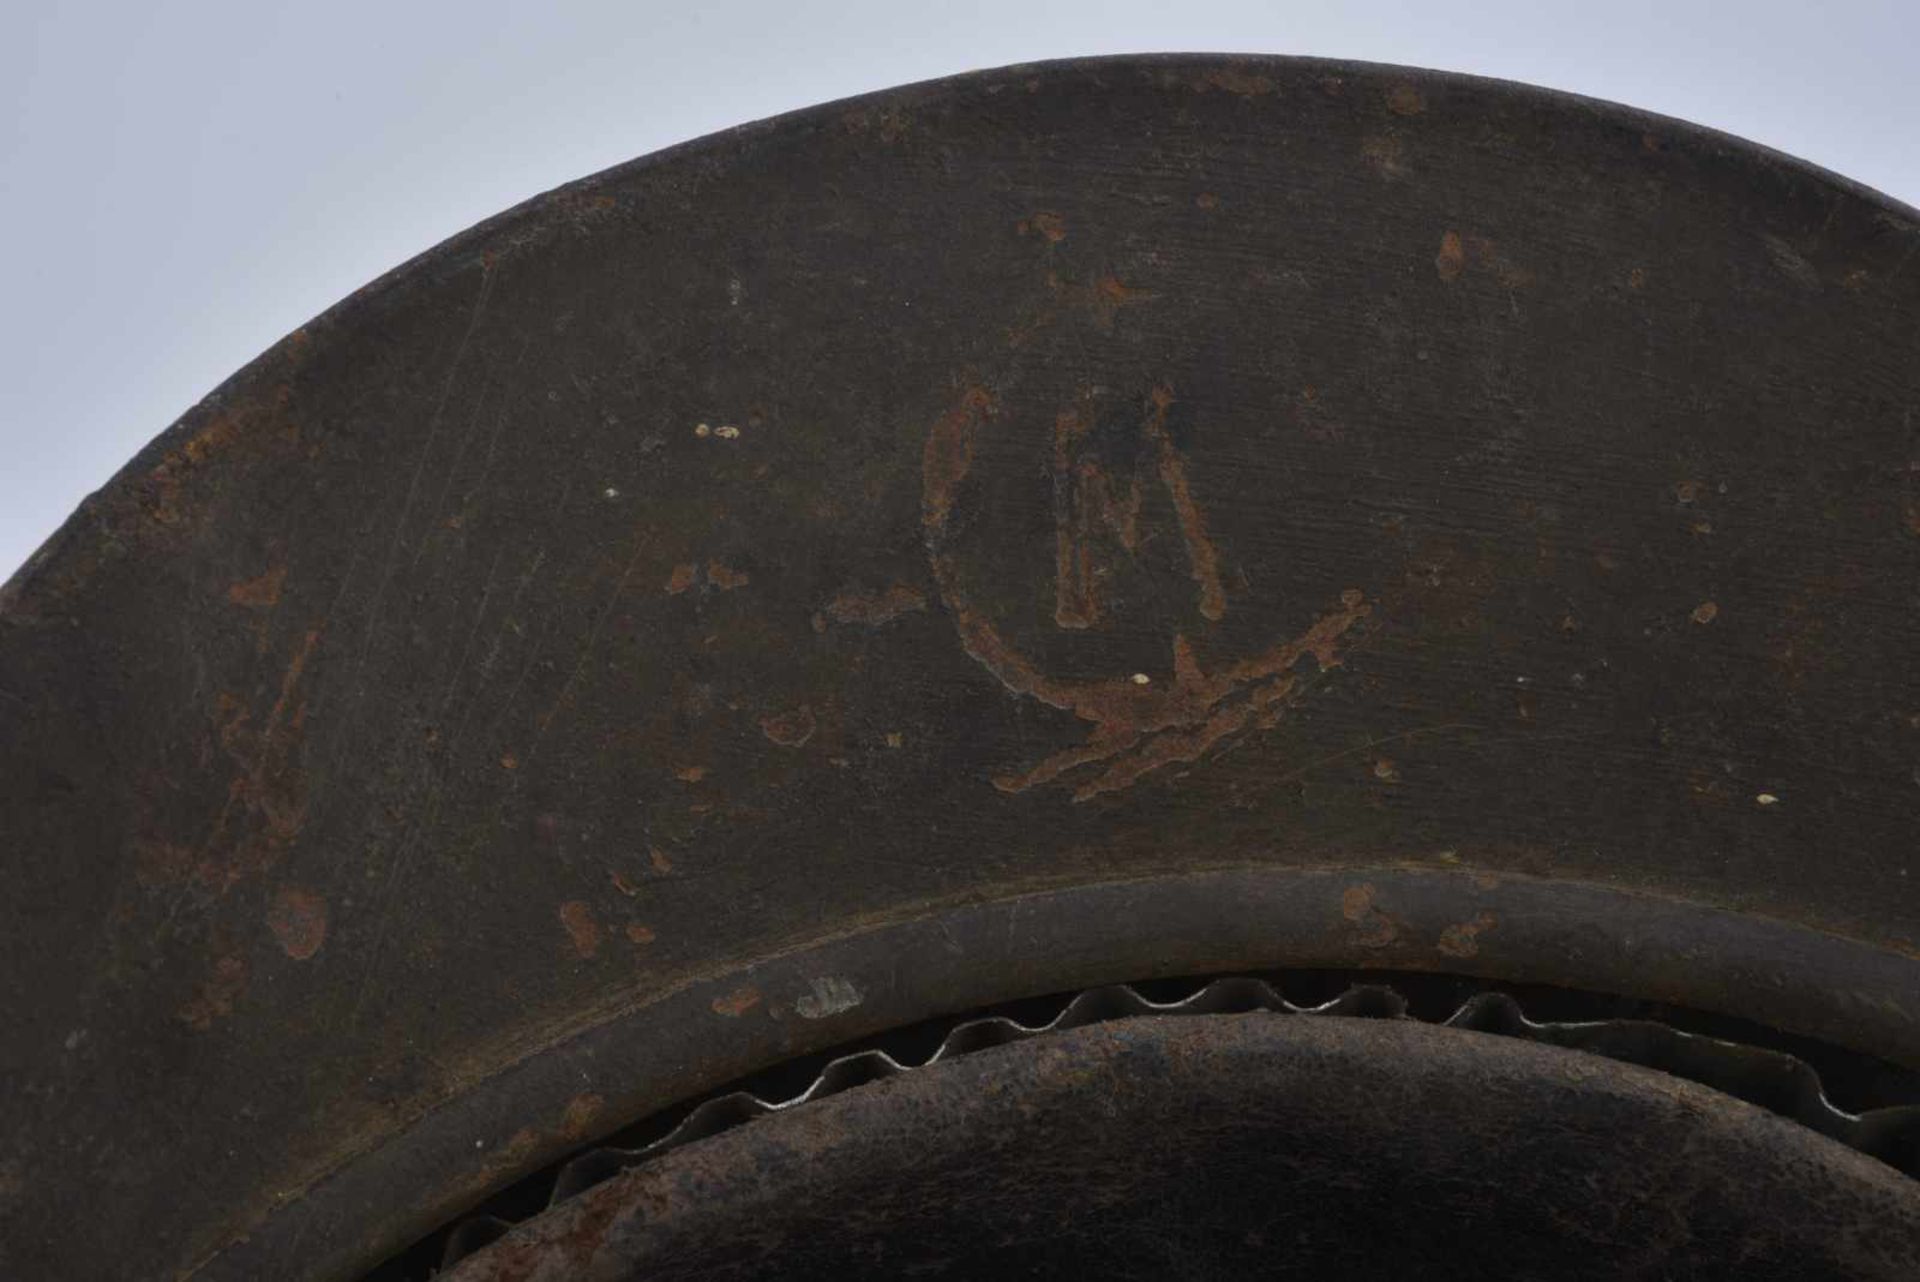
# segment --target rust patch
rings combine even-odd
[[[737,1018],[761,1003],[763,999],[762,994],[753,986],[747,985],[712,1000],[711,1007],[716,1014],[731,1018]]]
[[[177,1011],[177,1017],[196,1031],[208,1032],[216,1021],[230,1016],[236,1001],[245,988],[247,979],[247,965],[239,955],[226,955],[217,960],[195,997]]]
[[[1017,229],[1021,235],[1036,234],[1042,236],[1050,243],[1059,243],[1067,237],[1067,227],[1064,219],[1059,213],[1051,211],[1039,211],[1018,222]]]
[[[676,565],[670,574],[664,586],[667,593],[671,595],[679,595],[693,586],[697,580],[698,570],[695,564],[686,563]]]
[[[1709,600],[1701,603],[1691,611],[1690,618],[1694,623],[1703,625],[1712,623],[1716,619],[1720,609],[1715,602]]]
[[[1434,259],[1436,270],[1442,280],[1451,281],[1458,279],[1471,267],[1490,275],[1503,286],[1510,289],[1523,289],[1533,282],[1533,272],[1513,262],[1492,240],[1482,236],[1465,235],[1450,229],[1443,233],[1439,250]]]
[[[708,772],[706,767],[695,765],[679,767],[675,772],[676,778],[684,782],[693,783],[701,782]]]
[[[651,867],[656,874],[665,875],[673,872],[673,865],[664,851],[657,847],[650,847],[649,852]]]
[[[287,571],[285,565],[272,568],[253,579],[236,582],[230,586],[227,592],[227,598],[230,603],[246,607],[270,607],[278,605]]]
[[[1448,926],[1442,932],[1437,945],[1438,951],[1445,956],[1457,958],[1469,958],[1477,955],[1479,951],[1478,936],[1497,925],[1497,917],[1492,912],[1481,912],[1471,921]]]
[[[816,718],[809,707],[803,705],[791,712],[763,717],[760,721],[760,726],[766,738],[780,746],[794,748],[802,747],[813,735],[817,727]]]
[[[706,567],[708,581],[721,591],[727,591],[746,586],[750,580],[749,573],[737,571],[717,560],[709,560]]]
[[[1154,292],[1129,286],[1111,273],[1102,276],[1087,284],[1066,281],[1051,272],[1046,280],[1056,300],[1056,308],[1086,313],[1100,332],[1110,332],[1113,328],[1118,312],[1124,308],[1150,302],[1158,296]],[[1052,318],[1053,313],[1048,313],[1034,328]]]
[[[624,928],[624,932],[631,943],[637,946],[644,946],[652,944],[656,939],[656,934],[651,928],[636,922],[628,922]]]
[[[283,952],[293,960],[307,960],[314,956],[325,942],[330,914],[325,899],[313,891],[288,885],[278,891],[267,914],[266,921]]]
[[[1369,882],[1348,887],[1342,894],[1341,913],[1343,919],[1359,930],[1354,940],[1360,947],[1372,949],[1386,947],[1396,942],[1399,935],[1399,923],[1376,905],[1376,888]]]
[[[823,613],[837,623],[879,627],[904,614],[926,609],[926,597],[918,589],[902,584],[892,586],[880,592],[868,592],[853,588],[845,589],[824,607]]]
[[[1396,763],[1388,758],[1382,757],[1374,762],[1372,772],[1375,778],[1387,783],[1397,782],[1400,777]]]
[[[1412,116],[1420,114],[1425,111],[1427,105],[1424,97],[1414,85],[1407,83],[1402,83],[1393,87],[1387,94],[1387,106],[1390,111],[1399,116]]]
[[[575,954],[582,959],[589,959],[597,955],[601,940],[601,931],[589,905],[581,900],[570,900],[561,904],[558,910],[558,917],[566,932]]]

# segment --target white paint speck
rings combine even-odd
[[[732,425],[723,425],[715,429],[715,435],[722,439],[730,440],[737,439],[741,434],[739,427]]]
[[[727,284],[727,289],[730,305],[738,306],[744,294],[744,288],[742,282],[736,278],[730,278]]]
[[[699,438],[707,438],[712,432],[712,428],[706,422],[701,422],[696,425],[694,429],[695,436]]]
[[[1765,806],[1771,806],[1777,804],[1781,798],[1771,793],[1759,793],[1755,799],[1758,805]]]
[[[810,984],[811,992],[798,998],[794,1008],[801,1017],[811,1020],[825,1018],[852,1009],[861,1003],[863,996],[852,981],[842,977],[828,976],[813,979]]]
[[[1148,673],[1141,672],[1137,672],[1132,675],[1131,680],[1135,685],[1144,686],[1151,683],[1151,678]]]
[[[609,486],[604,491],[604,497],[610,500],[619,497],[619,491],[614,487]]]

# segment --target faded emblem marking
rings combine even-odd
[[[1045,672],[1010,642],[972,602],[961,580],[951,538],[963,484],[973,467],[980,434],[1003,415],[987,388],[968,386],[930,431],[923,453],[923,532],[936,585],[967,653],[1014,693],[1072,713],[1092,725],[1084,741],[1025,769],[1002,773],[992,780],[1001,791],[1015,793],[1058,781],[1068,785],[1076,802],[1127,788],[1160,767],[1196,761],[1248,728],[1271,728],[1303,690],[1299,662],[1311,655],[1321,672],[1337,667],[1354,630],[1372,611],[1361,590],[1350,588],[1301,634],[1239,660],[1205,671],[1191,639],[1181,631],[1170,637],[1172,682],[1142,681],[1140,673],[1093,680],[1062,680]],[[1147,396],[1131,473],[1117,478],[1091,451],[1080,450],[1092,420],[1085,405],[1064,410],[1055,418],[1052,440],[1055,536],[1055,624],[1064,629],[1088,629],[1102,618],[1103,557],[1133,554],[1141,543],[1140,523],[1143,489],[1155,482],[1163,487],[1178,521],[1201,618],[1209,624],[1224,616],[1228,605],[1216,551],[1166,421],[1175,393],[1162,383]]]

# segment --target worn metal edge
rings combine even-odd
[[[490,256],[505,256],[536,247],[573,217],[569,209],[584,198],[654,171],[682,165],[775,135],[805,133],[853,110],[880,104],[920,107],[1040,76],[1057,77],[1103,72],[1161,73],[1232,66],[1317,75],[1331,74],[1463,88],[1566,115],[1602,120],[1621,128],[1652,129],[1687,149],[1767,170],[1785,171],[1878,207],[1882,214],[1920,233],[1920,209],[1810,161],[1734,134],[1608,100],[1500,78],[1383,63],[1292,55],[1188,52],[1053,59],[954,74],[812,105],[689,139],[538,193],[427,248],[345,296],[241,367],[139,450],[0,584],[0,624],[29,595],[67,548],[90,530],[101,534],[110,507],[163,458],[195,436],[208,421],[304,360],[307,347],[334,332],[374,320],[412,288],[427,287]]]
[[[280,1205],[182,1272],[203,1279],[354,1277],[501,1188],[589,1140],[563,1122],[589,1096],[599,1135],[769,1065],[928,1018],[1049,992],[1176,975],[1304,968],[1425,970],[1559,985],[1729,1014],[1909,1066],[1920,1066],[1920,957],[1712,905],[1588,884],[1447,869],[1387,866],[1334,869],[1234,868],[1048,889],[997,900],[912,906],[897,918],[718,968],[666,992],[632,992],[633,1005],[521,1050],[515,1061],[432,1106],[397,1134],[329,1170],[288,1177]],[[809,1017],[827,980],[851,987],[858,1000]],[[420,1189],[415,1205],[394,1204],[394,1187]]]

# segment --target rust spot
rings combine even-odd
[[[737,1018],[762,1002],[762,995],[754,986],[747,985],[712,1000],[711,1007],[717,1014],[731,1018]]]
[[[1396,765],[1391,759],[1383,757],[1374,762],[1372,772],[1375,777],[1384,782],[1397,782],[1400,776]]]
[[[1496,925],[1497,919],[1492,912],[1482,912],[1471,921],[1448,926],[1442,932],[1437,945],[1438,951],[1445,956],[1459,958],[1469,958],[1477,955],[1479,950],[1478,936]]]
[[[278,603],[287,571],[285,566],[276,566],[255,578],[234,583],[228,588],[227,599],[234,604],[247,607],[271,607]]]
[[[1643,289],[1647,281],[1647,273],[1645,269],[1640,267],[1635,267],[1628,272],[1627,283],[1630,290],[1639,291]]]
[[[306,960],[315,955],[323,945],[328,927],[329,914],[327,902],[313,891],[298,887],[289,886],[279,889],[265,919],[284,953],[294,960]]]
[[[1413,116],[1424,112],[1427,104],[1423,96],[1416,87],[1408,83],[1402,83],[1392,87],[1387,96],[1387,106],[1394,114],[1402,116]]]
[[[500,762],[501,767],[509,771],[516,770],[520,764],[517,757],[511,752],[501,755]]]
[[[1704,625],[1712,623],[1716,619],[1720,609],[1714,601],[1706,601],[1695,607],[1692,611],[1690,616],[1693,622]]]
[[[839,623],[878,627],[906,613],[923,610],[926,604],[925,594],[912,587],[903,584],[892,586],[880,592],[868,592],[853,588],[845,589],[824,607],[825,616]]]
[[[760,721],[760,726],[767,739],[780,746],[797,748],[805,744],[816,731],[816,719],[810,708],[803,705],[791,712],[763,717]]]
[[[1436,270],[1442,280],[1451,281],[1460,278],[1470,266],[1490,274],[1502,285],[1510,289],[1524,288],[1533,282],[1532,272],[1514,263],[1489,238],[1448,230],[1443,233],[1440,248],[1434,259]]]
[[[656,934],[652,929],[642,924],[635,922],[625,924],[624,931],[630,942],[637,946],[643,946],[651,944],[656,940]]]
[[[601,940],[601,931],[589,905],[581,900],[570,900],[561,904],[558,911],[558,917],[568,936],[575,954],[582,959],[592,958],[598,951]]]
[[[681,594],[693,586],[697,579],[698,569],[694,564],[680,564],[675,566],[665,584],[665,590],[672,595]]]
[[[1208,70],[1202,75],[1200,89],[1218,89],[1245,98],[1254,98],[1272,94],[1276,87],[1271,78],[1232,65]]]
[[[1393,944],[1398,938],[1398,923],[1376,905],[1376,888],[1369,882],[1348,887],[1342,894],[1341,915],[1346,922],[1360,929],[1354,940],[1362,948],[1381,948]]]
[[[675,770],[676,777],[683,782],[694,783],[700,782],[708,772],[706,767],[694,765],[681,767]]]
[[[1128,286],[1111,272],[1085,285],[1063,280],[1050,272],[1048,283],[1060,307],[1086,313],[1100,332],[1112,331],[1118,311],[1123,308],[1151,301],[1158,296],[1153,292]]]
[[[1219,204],[1219,199],[1213,192],[1201,192],[1195,198],[1195,206],[1204,211],[1211,211],[1217,208]]]
[[[1065,220],[1059,213],[1051,211],[1039,211],[1018,222],[1018,230],[1021,235],[1034,234],[1042,235],[1049,243],[1058,243],[1066,239],[1067,231]]]
[[[616,889],[622,894],[632,898],[638,894],[638,886],[627,878],[623,873],[617,870],[609,870],[609,878]]]
[[[651,847],[649,851],[651,866],[656,874],[665,875],[673,872],[673,866],[667,855],[659,847]]]
[[[717,560],[709,560],[706,569],[708,580],[718,589],[726,591],[745,586],[749,583],[750,577],[746,572],[736,571]]]
[[[177,1017],[196,1031],[209,1031],[215,1021],[230,1016],[235,1002],[246,986],[247,968],[244,960],[235,954],[218,958],[196,996],[177,1011]]]
[[[560,1128],[561,1135],[570,1141],[579,1142],[588,1138],[594,1123],[604,1108],[604,1099],[600,1094],[588,1092],[578,1095],[569,1100],[564,1110]]]

